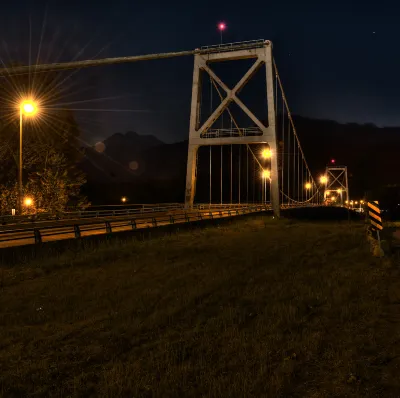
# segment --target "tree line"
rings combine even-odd
[[[88,203],[86,198],[81,195],[81,187],[86,181],[85,175],[78,169],[78,163],[82,156],[79,143],[80,130],[71,110],[57,105],[62,99],[67,97],[68,93],[63,85],[59,75],[50,72],[32,75],[6,76],[0,79],[0,214],[11,214],[11,209],[18,209],[19,194],[18,185],[20,125],[20,104],[25,98],[32,99],[37,103],[37,114],[31,117],[23,116],[23,150],[22,176],[23,182],[23,197],[28,197],[32,200],[30,206],[23,206],[23,214],[41,212],[63,212],[69,204],[82,206]]]

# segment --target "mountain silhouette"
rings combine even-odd
[[[81,168],[87,175],[88,183],[85,189],[92,202],[117,203],[121,196],[130,196],[130,202],[146,203],[183,201],[186,173],[187,149],[187,141],[167,145],[153,135],[141,135],[134,132],[128,132],[124,134],[118,133],[104,140],[101,147],[86,148],[84,160],[80,163]],[[400,147],[400,127],[378,127],[372,124],[340,123],[330,120],[322,120],[293,116],[294,121],[305,156],[313,175],[317,179],[325,170],[331,159],[335,159],[337,165],[347,165],[349,173],[350,196],[354,198],[362,197],[366,191],[377,191],[388,185],[400,185],[400,158],[398,154]],[[202,201],[209,201],[209,148],[202,147],[199,152],[198,165],[198,181],[196,199]],[[219,148],[213,148],[212,168],[213,172],[212,184],[216,192],[212,194],[219,200],[220,171]],[[223,169],[226,173],[230,166],[230,146],[226,146],[224,150]],[[224,201],[229,199],[230,179],[228,173],[223,179]],[[243,152],[238,152],[236,146],[233,158],[234,167],[238,167]],[[241,166],[243,171],[244,163],[242,159]]]

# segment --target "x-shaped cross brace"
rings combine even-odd
[[[329,185],[326,189],[329,190],[329,188],[337,181],[345,190],[346,188],[343,184],[343,183],[339,181],[339,178],[344,174],[344,170],[342,170],[340,174],[336,177],[335,176],[329,169],[328,172],[334,179]]]
[[[239,93],[251,78],[263,64],[262,60],[258,59],[236,85],[233,89],[229,89],[215,73],[209,68],[204,59],[200,67],[207,72],[227,94],[226,98],[219,105],[205,122],[197,131],[200,136],[206,132],[210,128],[229,105],[233,100],[239,106],[260,129],[261,131],[265,132],[267,128],[264,125],[246,106],[237,96]]]

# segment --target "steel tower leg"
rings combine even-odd
[[[185,208],[189,209],[193,207],[193,205],[195,194],[196,182],[197,176],[196,174],[198,145],[189,145],[188,151],[187,170],[186,184],[185,203]]]
[[[267,46],[265,50],[266,81],[267,91],[268,117],[269,129],[271,136],[269,143],[272,155],[271,160],[271,203],[273,211],[275,217],[280,218],[280,196],[279,183],[278,160],[278,144],[276,130],[276,117],[274,87],[274,76],[272,50],[272,46]]]
[[[194,200],[197,175],[197,153],[199,146],[191,143],[193,137],[196,137],[196,133],[200,122],[200,113],[201,93],[200,89],[201,85],[201,59],[199,55],[195,55],[194,64],[191,109],[189,139],[188,152],[187,171],[185,197],[185,208],[192,208]]]

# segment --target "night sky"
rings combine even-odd
[[[398,49],[398,18],[400,6],[397,2],[306,1],[301,3],[297,0],[272,2],[254,0],[250,2],[236,1],[127,1],[20,1],[2,8],[0,18],[0,55],[3,62],[16,61],[27,63],[29,58],[29,33],[31,24],[33,63],[41,42],[41,59],[48,62],[117,56],[186,50],[220,42],[216,24],[222,20],[229,26],[224,34],[224,43],[258,39],[268,39],[274,42],[274,52],[292,112],[296,114],[318,118],[328,118],[343,122],[371,122],[380,126],[400,125],[400,97],[397,92],[400,85],[400,53]],[[94,68],[76,73],[67,80],[75,102],[78,98],[88,102],[67,105],[75,109],[98,109],[94,111],[81,110],[75,112],[82,129],[85,142],[92,144],[116,132],[135,131],[141,134],[153,134],[167,143],[186,139],[188,135],[189,114],[193,57],[168,60]],[[41,41],[41,27],[46,26]],[[70,96],[63,103],[72,101]],[[98,98],[110,98],[101,102]]]

